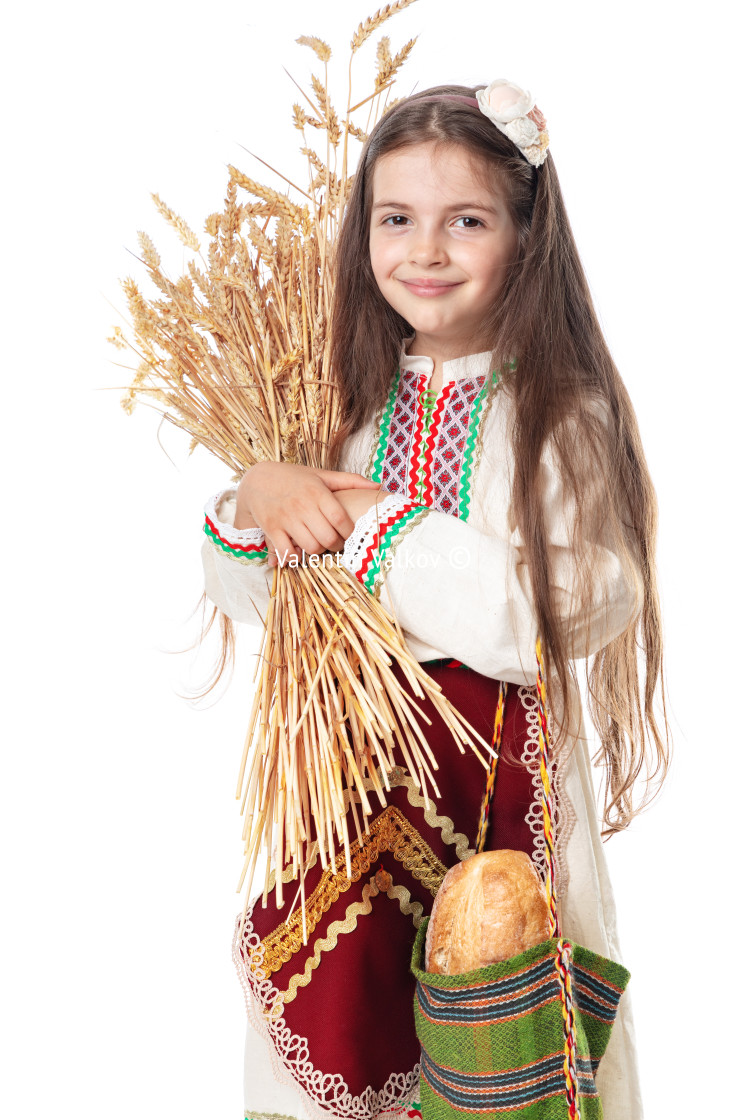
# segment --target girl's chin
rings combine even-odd
[[[436,345],[441,349],[458,349],[468,344],[472,338],[472,334],[461,327],[457,329],[453,324],[446,324],[419,319],[415,321],[411,318],[408,320],[415,334],[416,340],[421,339],[431,345]]]

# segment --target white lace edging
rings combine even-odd
[[[358,571],[363,558],[373,542],[381,522],[395,512],[400,512],[409,502],[408,498],[398,494],[388,494],[383,499],[376,503],[359,517],[355,524],[353,531],[346,541],[342,554],[342,565],[355,576]]]
[[[312,1120],[373,1120],[386,1112],[392,1117],[419,1100],[420,1065],[416,1065],[411,1073],[392,1074],[379,1093],[369,1086],[360,1096],[353,1097],[341,1075],[324,1073],[314,1068],[309,1058],[308,1040],[292,1033],[282,1017],[283,1007],[282,995],[269,979],[260,978],[252,973],[263,965],[264,949],[251,923],[252,905],[247,913],[243,936],[241,932],[241,917],[237,918],[232,955],[244,994],[248,1018],[251,1025],[268,1044],[273,1075],[277,1081],[290,1086],[299,1092],[304,1110]]]
[[[526,712],[527,726],[527,737],[521,757],[521,761],[531,774],[535,795],[526,815],[525,820],[533,835],[533,861],[543,881],[547,871],[544,841],[543,791],[539,765],[539,743],[540,729],[539,706],[536,688],[532,686],[519,686],[519,698]],[[576,822],[576,815],[565,787],[565,770],[575,743],[570,736],[561,751],[549,762],[549,775],[554,797],[554,822],[557,895],[561,896],[566,892],[569,880],[566,855],[567,844]],[[552,717],[550,716],[550,739],[552,743]]]
[[[375,580],[375,593],[377,598],[379,597],[382,583],[395,564],[395,554],[401,543],[431,512],[429,507],[423,506],[416,510],[412,517],[397,523],[394,527],[385,553],[381,560]]]
[[[220,531],[220,535],[227,543],[239,547],[244,547],[254,545],[260,545],[264,543],[264,531],[260,528],[237,529],[227,523],[220,520],[218,516],[218,509],[227,496],[236,492],[230,490],[223,490],[211,498],[206,504],[204,511],[206,515]]]

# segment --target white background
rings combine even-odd
[[[134,257],[137,229],[148,229],[180,270],[182,250],[151,206],[148,192],[157,191],[196,228],[222,202],[229,160],[260,177],[241,143],[286,168],[294,165],[290,104],[296,97],[282,65],[304,82],[314,58],[292,40],[305,33],[328,38],[344,75],[350,33],[373,6],[360,2],[133,0],[121,7],[73,1],[16,6],[5,31],[3,67],[3,439],[6,522],[3,825],[3,1116],[25,1118],[234,1120],[242,1115],[243,1006],[230,960],[240,833],[232,792],[248,707],[253,633],[248,633],[229,692],[215,706],[192,708],[179,694],[200,681],[208,660],[177,654],[198,632],[189,612],[200,596],[201,505],[225,480],[224,468],[199,454],[189,461],[179,433],[164,434],[171,460],[158,448],[155,415],[142,408],[129,420],[117,405],[127,375],[104,340],[125,307],[116,278],[143,273]],[[741,1070],[742,924],[735,909],[743,878],[742,541],[744,158],[741,37],[724,0],[703,7],[649,2],[494,4],[422,0],[388,25],[395,46],[421,35],[401,91],[445,81],[484,82],[503,75],[533,90],[546,116],[570,214],[607,336],[634,400],[661,506],[660,566],[676,763],[658,804],[607,847],[617,891],[623,949],[631,970],[648,1118],[733,1114],[731,1092]],[[374,48],[361,54],[361,87]]]

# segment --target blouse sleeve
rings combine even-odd
[[[263,622],[267,612],[274,573],[267,564],[267,547],[262,529],[238,530],[234,528],[236,508],[236,489],[228,488],[211,498],[205,507],[204,528],[205,537],[202,553],[206,595],[219,609],[233,620],[257,625]],[[339,469],[364,473],[373,434],[372,421],[347,439]]]
[[[529,577],[527,549],[519,530],[510,531],[505,509],[495,509],[491,532],[480,531],[470,523],[414,503],[398,495],[389,495],[359,520],[345,547],[344,561],[349,570],[394,611],[408,639],[459,660],[484,675],[520,684],[533,683],[536,674],[535,643],[537,626]],[[615,548],[592,518],[584,518],[585,531],[574,547],[575,505],[564,489],[552,452],[547,451],[541,462],[541,480],[546,517],[551,590],[574,657],[586,657],[596,652],[623,631],[640,610],[643,595],[640,576],[625,550]],[[589,476],[583,491],[585,507],[596,510],[595,489],[602,490],[602,481]]]
[[[267,563],[267,548],[262,529],[237,530],[233,527],[236,505],[235,489],[228,489],[211,498],[205,509],[204,531],[205,535],[202,551],[206,595],[218,608],[235,621],[259,624],[263,623],[269,601],[272,575]]]

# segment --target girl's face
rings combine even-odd
[[[422,142],[379,157],[373,173],[373,199],[369,246],[373,274],[386,301],[413,326],[416,334],[410,351],[444,360],[481,351],[489,346],[485,331],[488,314],[499,299],[509,266],[515,258],[518,241],[499,182],[493,181],[488,187],[470,152],[463,148]]]

